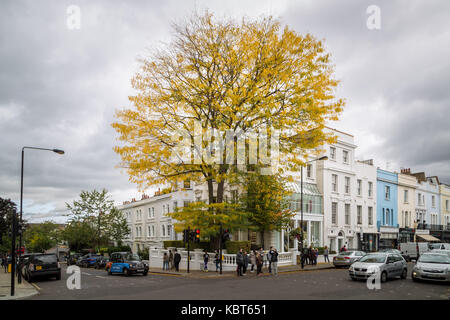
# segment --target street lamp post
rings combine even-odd
[[[305,166],[302,166],[301,169],[301,257],[301,267],[303,270],[304,266],[304,259],[303,240],[304,242],[303,235],[303,167]],[[314,159],[306,162],[305,164],[307,164],[314,161],[325,160],[329,159],[328,158],[327,156],[324,156],[317,159]]]
[[[64,151],[59,149],[49,149],[45,148],[31,147],[26,146],[22,148],[21,174],[21,181],[20,202],[20,214],[19,221],[21,228],[22,226],[23,202],[23,184],[24,162],[24,150],[27,149],[42,150],[47,151],[51,151],[61,155],[64,154]],[[21,267],[21,259],[22,237],[22,232],[20,232],[19,239],[19,249],[18,258],[19,260],[18,281],[19,285],[22,281]],[[15,233],[13,237],[15,238]]]

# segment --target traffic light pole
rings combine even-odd
[[[190,261],[190,239],[191,235],[190,231],[190,227],[188,227],[188,235],[187,240],[188,244],[188,248],[187,265],[187,273],[189,273]]]
[[[222,223],[220,223],[220,234],[219,249],[219,253],[220,269],[220,273],[222,276],[222,248],[223,234],[223,230]]]

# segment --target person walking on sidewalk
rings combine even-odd
[[[256,264],[256,254],[255,250],[252,250],[250,254],[250,258],[251,268],[250,272],[254,272],[254,268]]]
[[[208,267],[209,255],[207,252],[207,250],[205,250],[205,252],[203,256],[204,264],[204,271],[207,272],[208,272]]]
[[[243,253],[243,249],[241,247],[238,252],[236,256],[237,272],[237,276],[242,276],[242,272],[244,261]]]
[[[174,260],[175,269],[178,273],[179,271],[179,264],[181,260],[181,256],[177,251],[177,249],[175,249]]]
[[[217,249],[215,255],[214,260],[216,268],[216,272],[218,272],[220,265],[219,252]]]
[[[324,262],[329,262],[327,263],[331,262],[329,260],[329,251],[327,246],[325,246],[323,256],[324,254]]]
[[[263,259],[263,254],[262,256],[261,252],[257,252],[256,254],[255,261],[256,259],[257,272],[257,276],[262,273]]]
[[[174,258],[173,254],[171,250],[169,250],[169,267],[171,271],[174,267]]]
[[[166,252],[164,252],[163,261],[163,270],[168,270],[169,262],[169,257]]]
[[[272,251],[271,256],[271,265],[272,275],[278,275],[278,253],[275,247]]]
[[[272,262],[271,255],[273,251],[272,249],[273,247],[271,246],[267,254],[267,260],[269,264],[268,270],[270,274],[272,272],[271,269],[271,264]]]
[[[248,267],[249,261],[249,257],[246,251],[244,251],[243,254],[243,275],[246,275],[246,272]]]

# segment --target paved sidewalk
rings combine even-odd
[[[223,271],[221,276],[219,272],[215,272],[215,265],[212,265],[210,271],[206,272],[198,270],[194,270],[190,269],[190,274],[185,270],[180,270],[180,272],[176,272],[173,270],[167,271],[157,268],[150,268],[148,273],[161,274],[172,276],[176,276],[194,278],[224,278],[237,277],[236,272],[232,271]],[[278,274],[284,274],[296,272],[310,272],[335,268],[332,263],[319,263],[315,266],[307,265],[302,270],[300,265],[284,266],[278,266]],[[250,272],[250,267],[247,271],[247,277],[256,277],[256,266],[254,272]],[[270,276],[267,266],[263,268],[263,272],[260,276]]]
[[[31,284],[22,278],[22,283],[19,285],[17,282],[17,278],[16,276],[15,291],[14,297],[10,295],[11,291],[11,273],[5,273],[2,268],[0,271],[0,300],[20,299],[30,297],[35,295],[40,292]]]

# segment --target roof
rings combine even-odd
[[[303,183],[303,194],[305,195],[322,196],[322,195],[317,187],[317,185],[309,183]],[[292,192],[301,194],[301,183],[299,182],[290,182],[286,183],[286,188],[290,191]]]

